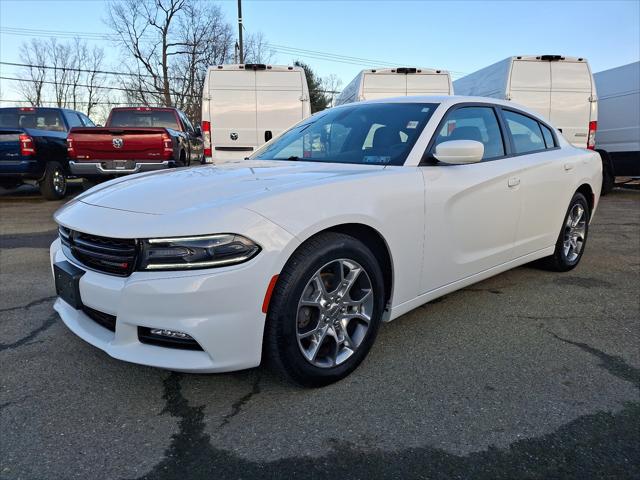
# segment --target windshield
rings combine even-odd
[[[381,103],[357,104],[326,110],[307,119],[286,132],[271,144],[255,152],[250,158],[261,160],[298,160],[337,163],[396,165],[402,165],[437,105],[421,103]]]
[[[43,108],[45,109],[37,108],[10,109],[0,109],[0,128],[25,128],[52,131],[58,131],[62,132],[66,130],[65,126],[60,113],[58,110]]]
[[[168,128],[176,130],[180,130],[174,111],[145,111],[123,110],[114,110],[111,114],[109,125],[111,127],[159,127]]]

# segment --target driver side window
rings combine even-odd
[[[480,142],[484,145],[484,152],[482,160],[487,160],[504,156],[505,152],[503,140],[499,125],[493,108],[489,107],[462,107],[451,112],[439,132],[436,138],[434,146],[446,141],[455,140],[472,140]]]

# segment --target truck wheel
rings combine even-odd
[[[613,170],[613,166],[609,155],[607,151],[601,150],[597,150],[601,157],[602,162],[603,174],[603,179],[602,186],[601,195],[605,195],[611,192],[615,185],[615,175]]]
[[[184,151],[183,151],[180,153],[179,162],[177,163],[177,167],[182,167],[189,166],[186,159],[186,155]]]
[[[66,174],[60,163],[56,162],[47,162],[44,178],[39,182],[40,192],[47,200],[57,200],[61,199],[65,196],[67,189],[67,183]]]

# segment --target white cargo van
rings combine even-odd
[[[594,77],[598,92],[599,114],[596,138],[596,148],[607,152],[612,162],[614,176],[640,176],[640,61],[626,65],[596,73]]]
[[[423,68],[405,67],[390,69],[370,69],[361,71],[342,91],[336,100],[336,105],[341,105],[358,101],[402,96],[423,95],[453,95],[453,87],[448,71]]]
[[[530,108],[545,116],[574,146],[594,149],[597,117],[597,100],[595,86],[587,59],[554,55],[541,55],[539,56],[518,56],[510,57],[468,75],[454,82],[455,94],[489,97],[510,100]]]
[[[235,64],[209,67],[205,80],[202,105],[202,127],[205,143],[205,163],[217,163],[246,157],[254,150],[292,125],[311,115],[311,111],[308,88],[304,71],[301,67],[255,64]]]

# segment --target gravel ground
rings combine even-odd
[[[640,478],[640,191],[618,189],[602,199],[580,267],[563,275],[523,266],[437,300],[383,326],[368,360],[348,379],[323,389],[305,390],[284,383],[262,368],[230,374],[194,375],[172,373],[116,361],[70,333],[52,310],[54,291],[48,261],[48,246],[56,234],[51,215],[62,203],[43,201],[32,189],[0,193],[0,477],[4,479],[65,479],[282,478],[286,476],[358,478]]]

